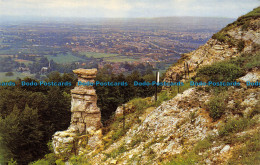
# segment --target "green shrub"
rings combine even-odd
[[[215,33],[212,37],[212,38],[217,40],[223,43],[226,43],[230,45],[231,46],[235,46],[237,42],[238,41],[225,32],[217,32],[219,33]]]
[[[232,165],[235,164],[242,164],[253,165],[260,164],[260,143],[260,131],[256,132],[247,140],[243,142],[245,145],[245,146],[240,148],[240,149],[233,151],[231,159],[228,162],[228,164]]]
[[[207,109],[209,110],[209,114],[212,119],[213,117],[214,122],[215,121],[221,118],[224,113],[226,105],[225,107],[225,103],[223,97],[221,97],[219,96],[221,95],[212,97],[207,105]]]
[[[212,81],[217,82],[223,81],[230,82],[235,80],[240,77],[243,73],[243,72],[239,67],[234,64],[227,62],[221,62],[211,65],[202,67],[202,68],[198,70],[197,75],[199,77],[205,78],[207,82],[208,81]]]
[[[212,37],[212,38],[217,40],[221,42],[226,42],[228,40],[227,35],[226,37],[223,33],[219,32],[217,33],[215,33]]]
[[[249,21],[247,21],[242,25],[241,30],[244,31],[249,30],[247,29],[251,26],[250,25]]]
[[[238,43],[237,48],[238,46],[238,51],[240,52],[244,49],[245,45],[245,42],[242,40],[241,39]]]

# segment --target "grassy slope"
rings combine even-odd
[[[81,58],[74,56],[70,54],[64,54],[66,55],[62,54],[58,54],[57,56],[48,55],[44,56],[48,58],[48,60],[52,60],[51,59],[55,62],[61,64],[69,63],[78,61],[82,60]]]
[[[221,30],[212,36],[213,39],[216,39],[220,41],[220,42],[224,42],[234,46],[234,45],[238,45],[239,41],[238,41],[234,39],[230,36],[227,33],[227,31],[236,27],[241,26],[242,31],[247,30],[250,28],[254,30],[255,30],[258,28],[249,24],[250,21],[255,19],[260,18],[260,7],[257,8],[256,8],[252,11],[247,14],[240,17],[234,22],[229,24]]]

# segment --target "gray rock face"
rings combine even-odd
[[[94,78],[96,77],[97,69],[79,69],[72,71],[78,75],[78,81],[81,83],[77,83],[77,86],[71,90],[72,97],[71,106],[72,117],[71,115],[71,124],[69,128],[65,131],[61,131],[57,132],[53,135],[53,142],[52,142],[55,154],[67,160],[71,154],[77,154],[79,146],[79,142],[86,141],[86,145],[87,145],[91,148],[95,148],[100,142],[102,137],[102,133],[100,128],[102,127],[101,120],[101,114],[100,110],[97,106],[97,96],[94,88],[91,86],[78,85],[79,84],[89,82],[94,82]]]

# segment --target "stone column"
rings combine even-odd
[[[72,99],[71,104],[71,110],[72,114],[70,127],[64,131],[59,131],[54,134],[52,144],[53,144],[54,152],[57,156],[67,160],[73,154],[79,154],[83,152],[85,147],[88,146],[93,149],[98,146],[102,144],[102,135],[101,126],[102,128],[101,119],[101,114],[100,110],[97,106],[97,96],[94,88],[91,86],[81,85],[84,83],[94,83],[94,78],[96,77],[97,69],[79,69],[72,71],[78,75],[78,82],[75,88],[71,90]]]
[[[81,85],[84,83],[95,83],[94,78],[96,77],[97,69],[78,69],[73,71],[74,73],[78,75],[78,82],[75,88],[71,90],[72,97],[71,108],[72,115],[71,120],[71,126],[74,126],[78,129],[79,133],[84,134],[84,133],[88,134],[90,132],[95,131],[101,128],[102,124],[101,123],[101,114],[100,110],[97,106],[97,96],[94,88],[91,86]]]

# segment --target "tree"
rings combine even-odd
[[[0,118],[0,133],[3,139],[3,143],[6,148],[6,154],[4,155],[6,159],[14,158],[20,164],[27,164],[31,161],[38,158],[42,155],[41,150],[44,147],[41,141],[42,135],[43,137],[43,132],[39,130],[41,123],[39,122],[38,113],[37,109],[30,108],[26,105],[24,110],[20,111],[17,106],[14,106],[13,111],[5,118]],[[37,148],[37,150],[34,149]]]

